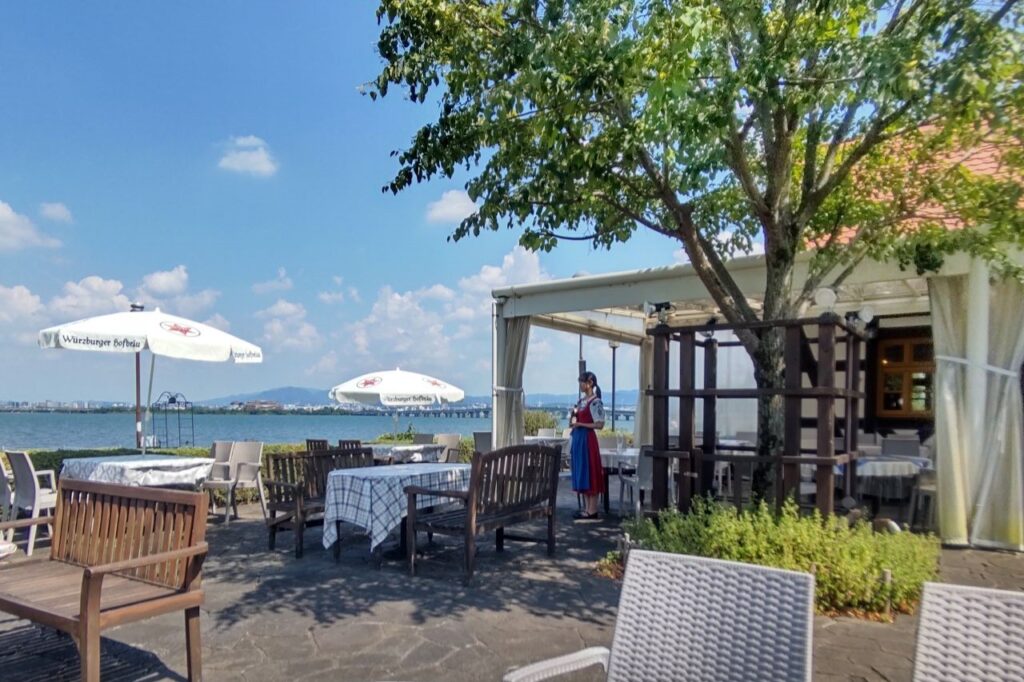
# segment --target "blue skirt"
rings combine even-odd
[[[586,429],[579,428],[571,430],[570,457],[572,487],[574,491],[588,491],[591,487],[589,446]]]

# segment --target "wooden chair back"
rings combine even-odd
[[[49,559],[84,566],[91,566],[127,560],[194,546],[205,539],[208,500],[206,494],[144,487],[131,487],[65,479],[60,482],[53,529],[54,535]],[[123,576],[181,591],[200,571],[201,561],[194,559],[180,559],[124,571]]]
[[[325,439],[306,439],[306,451],[309,452],[325,450],[329,449],[329,442]]]
[[[338,444],[338,448],[343,449],[357,449],[362,447],[361,440],[353,440],[339,439]]]
[[[477,516],[547,505],[555,507],[561,456],[559,446],[525,445],[514,445],[485,453],[475,453],[472,463],[469,506],[476,511]]]
[[[289,506],[295,501],[295,495],[300,494],[305,499],[321,498],[325,494],[327,478],[331,471],[338,469],[373,466],[373,455],[371,447],[350,449],[332,449],[271,454],[268,458],[269,480],[299,486],[296,491],[284,488],[275,488],[272,496],[275,504],[283,504]]]

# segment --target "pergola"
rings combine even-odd
[[[936,353],[935,393],[936,457],[940,503],[938,516],[941,535],[946,542],[1024,550],[1024,440],[1019,372],[1024,356],[1024,288],[1014,281],[992,283],[987,265],[961,254],[948,257],[940,271],[922,276],[889,263],[865,260],[835,289],[836,301],[830,308],[839,314],[870,309],[875,317],[919,315],[931,323]],[[635,433],[636,443],[650,443],[651,401],[643,392],[651,386],[652,344],[646,330],[655,323],[654,304],[669,304],[667,323],[673,326],[704,323],[718,311],[691,265],[678,265],[505,287],[493,291],[493,352],[494,444],[496,448],[523,440],[523,371],[527,355],[529,331],[532,325],[640,347],[639,388]],[[762,255],[731,260],[727,267],[756,311],[764,296],[765,267]],[[800,289],[806,280],[812,253],[798,256],[792,286]],[[812,304],[801,315],[810,317],[825,311]]]

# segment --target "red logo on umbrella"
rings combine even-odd
[[[429,378],[424,378],[425,382],[435,387],[441,388],[445,386],[445,384],[435,379]]]
[[[360,380],[357,384],[357,388],[367,388],[375,386],[382,382],[382,377],[368,377]]]
[[[167,322],[160,322],[160,327],[167,331],[180,334],[186,337],[198,337],[201,333],[198,329],[188,326],[184,326],[177,323]]]

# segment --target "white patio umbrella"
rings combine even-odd
[[[41,330],[38,339],[40,347],[69,349],[99,352],[132,353],[136,354],[136,443],[146,449],[142,433],[140,397],[140,352],[149,349],[151,357],[147,411],[152,392],[153,371],[156,355],[174,358],[215,362],[262,363],[262,352],[260,347],[207,325],[163,312],[158,308],[152,311],[135,310],[83,319]]]
[[[433,377],[422,374],[395,369],[365,374],[338,385],[330,390],[329,395],[332,399],[340,403],[356,403],[389,407],[408,406],[426,406],[460,401],[466,396],[463,390]],[[397,412],[395,418],[397,432]]]

